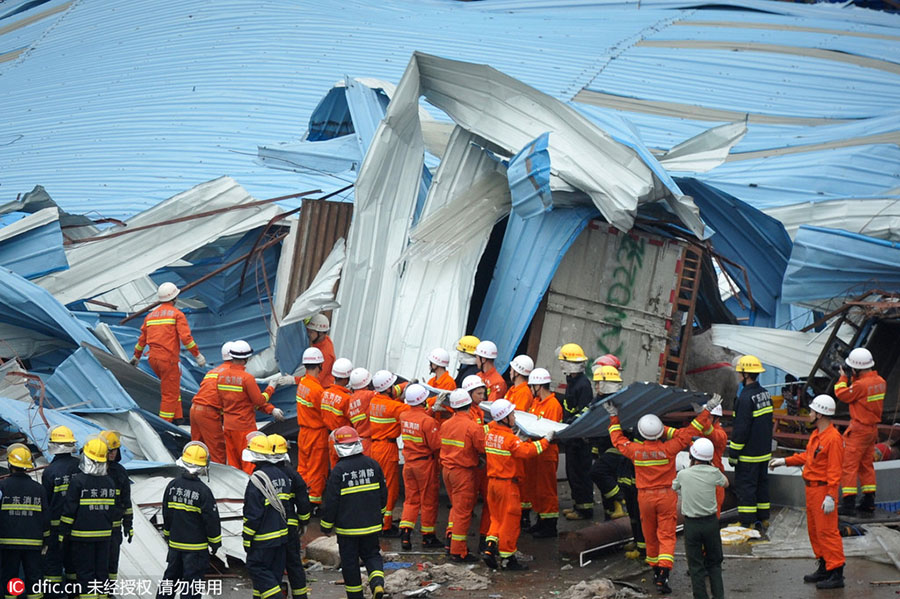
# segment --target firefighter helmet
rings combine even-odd
[[[182,453],[181,460],[183,462],[194,466],[207,467],[209,463],[209,451],[207,447],[204,443],[197,441],[192,441],[185,446]]]
[[[113,450],[121,448],[121,443],[120,436],[118,432],[113,430],[104,430],[99,433],[100,438],[105,441],[109,450]]]
[[[375,391],[381,393],[387,390],[397,380],[397,376],[388,370],[379,370],[373,375],[372,380],[373,387]]]
[[[470,393],[474,390],[480,387],[486,387],[484,381],[477,375],[468,375],[462,382],[462,387],[465,391]]]
[[[221,349],[221,353],[222,361],[224,362],[228,361],[232,359],[230,352],[231,347],[234,343],[231,341],[227,341],[222,345]]]
[[[232,359],[249,359],[252,355],[253,351],[249,343],[243,340],[237,340],[232,342],[229,352]]]
[[[435,348],[429,353],[428,361],[438,367],[447,368],[449,365],[450,357],[448,352],[442,348]]]
[[[614,366],[608,365],[602,365],[594,369],[593,374],[593,381],[623,382],[621,376],[618,370]]]
[[[15,443],[10,445],[7,451],[7,459],[9,466],[25,469],[29,469],[33,468],[32,454],[27,446],[21,443]]]
[[[69,427],[63,425],[59,425],[50,430],[50,437],[49,441],[55,443],[64,444],[75,443],[76,441],[73,432]]]
[[[405,403],[411,406],[419,405],[425,402],[428,396],[428,392],[422,385],[416,384],[410,384],[405,390],[404,397],[405,395]]]
[[[476,349],[480,342],[480,341],[476,336],[469,335],[461,337],[457,344],[456,349],[461,352],[474,355]]]
[[[613,354],[607,354],[599,357],[594,361],[593,366],[594,368],[605,365],[612,366],[620,370],[621,368],[621,361]]]
[[[288,452],[288,444],[286,439],[281,434],[271,434],[267,436],[267,441],[271,444],[274,455],[286,455]]]
[[[825,416],[832,416],[835,414],[836,406],[833,398],[826,394],[822,394],[815,397],[808,407],[813,411]]]
[[[697,460],[702,461],[712,461],[714,454],[714,449],[712,441],[704,437],[700,437],[693,442],[690,448],[690,455]]]
[[[317,332],[326,333],[330,328],[330,323],[328,318],[323,314],[319,313],[312,316],[307,323],[306,327],[311,330]]]
[[[99,463],[105,463],[107,460],[108,452],[109,448],[104,440],[100,438],[93,438],[86,442],[83,449],[83,455],[91,460],[91,461]]]
[[[169,282],[165,282],[158,286],[158,302],[166,302],[174,300],[180,292],[180,289],[173,283]]]
[[[643,438],[647,440],[655,440],[662,436],[664,429],[663,424],[659,417],[653,414],[644,414],[639,420],[637,425],[638,431]]]
[[[349,378],[353,368],[352,362],[346,358],[338,358],[333,364],[331,373],[334,378],[341,379]]]
[[[469,394],[463,388],[457,388],[450,392],[449,399],[449,404],[452,409],[459,409],[472,403],[472,400]]]
[[[534,368],[534,362],[528,355],[517,355],[510,363],[510,368],[515,372],[523,376],[529,376]]]
[[[567,362],[578,362],[576,363],[586,362],[588,358],[580,345],[573,343],[567,343],[560,348],[558,354],[558,359]]]
[[[480,342],[475,349],[475,355],[483,358],[492,360],[497,358],[498,352],[497,346],[494,342],[485,340]]]
[[[321,350],[315,347],[309,347],[302,353],[302,364],[307,365],[319,365],[324,363],[324,356],[321,351]]]
[[[846,359],[846,364],[850,367],[857,370],[873,368],[875,364],[871,352],[865,348],[860,347],[852,350]]]
[[[528,380],[528,385],[541,385],[550,384],[552,380],[549,371],[543,368],[534,368],[529,375]]]
[[[490,410],[492,419],[497,422],[501,421],[514,411],[515,407],[512,403],[505,399],[500,399],[493,401]]]
[[[765,371],[765,369],[762,365],[761,361],[756,356],[750,355],[742,355],[739,359],[735,370],[740,373],[761,373]]]
[[[349,383],[351,390],[358,390],[366,387],[372,382],[372,377],[367,369],[359,367],[352,370],[349,379]]]

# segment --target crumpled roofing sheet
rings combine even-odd
[[[25,383],[27,379],[14,373],[23,373],[27,372],[23,365],[17,360],[12,359],[0,364],[0,397],[22,401],[31,402],[32,398],[28,388]]]
[[[63,238],[59,220],[59,211],[55,208],[45,208],[18,221],[0,229],[0,265],[30,279],[68,268],[68,264],[63,249]]]
[[[112,373],[102,365],[88,348],[82,347],[74,352],[54,370],[53,374],[45,381],[47,392],[51,399],[53,407],[70,409],[79,412],[104,411],[125,411],[137,409],[137,405],[120,384]]]
[[[889,241],[900,241],[900,196],[890,196],[863,198],[846,198],[817,202],[809,202],[769,208],[764,212],[780,221],[792,238],[796,236],[801,225],[845,230],[849,232]]]

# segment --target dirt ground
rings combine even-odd
[[[489,578],[491,582],[487,590],[467,591],[449,589],[450,584],[427,596],[455,599],[555,599],[577,582],[598,577],[624,581],[643,589],[649,596],[656,596],[650,568],[624,557],[622,549],[611,549],[588,556],[591,562],[579,569],[578,559],[559,555],[556,539],[532,539],[527,533],[520,536],[519,551],[534,558],[527,572],[492,572],[481,563],[475,564],[472,571]],[[849,558],[845,569],[846,587],[840,590],[817,591],[814,585],[802,583],[802,576],[815,569],[815,564],[809,559],[757,559],[752,556],[748,547],[725,547],[726,557],[723,569],[726,594],[731,597],[778,599],[835,598],[870,599],[900,597],[900,584],[889,586],[873,586],[871,581],[900,581],[900,573],[893,567],[858,558]],[[399,567],[417,568],[425,562],[440,564],[448,562],[442,551],[418,551],[420,535],[413,535],[413,552],[401,552],[399,539],[383,539],[381,551],[393,561],[386,561],[385,570],[388,575]],[[340,571],[325,569],[308,572],[311,599],[335,599],[345,597]],[[676,552],[676,563],[670,579],[672,599],[688,599],[692,597],[682,540],[679,536]],[[252,591],[247,578],[231,578],[224,581],[222,597],[229,599],[251,597]],[[560,534],[585,526],[584,522],[570,522],[560,519]],[[443,496],[437,530],[443,531],[449,513]],[[567,484],[560,483],[561,508],[569,505]],[[314,521],[303,545],[318,536],[318,522]],[[477,534],[470,534],[469,546],[472,551],[477,548]]]

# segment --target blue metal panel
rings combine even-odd
[[[232,309],[228,306],[224,307],[221,315],[208,311],[186,311],[185,313],[192,330],[192,334],[201,352],[209,359],[216,363],[222,345],[227,341],[241,339],[246,340],[257,353],[270,345],[268,326],[271,317],[270,306],[267,299],[261,299],[248,305]]]
[[[500,350],[495,365],[502,372],[513,356],[529,325],[545,292],[562,258],[590,219],[599,214],[594,206],[559,208],[527,220],[511,212],[501,249],[494,272],[474,333],[477,337],[494,341]]]
[[[52,376],[48,377],[45,382],[47,393],[52,399],[53,407],[69,407],[79,412],[105,411],[103,412],[136,410],[138,406],[122,387],[110,371],[103,367],[88,349],[80,348],[58,366]]]
[[[552,196],[550,188],[550,176],[551,166],[548,148],[549,132],[543,134],[527,145],[509,161],[507,172],[511,196],[511,201],[514,212],[525,219],[536,216],[552,209]]]
[[[32,229],[14,237],[0,242],[0,265],[9,269],[29,279],[33,279],[54,272],[67,269],[68,265],[63,247],[63,239],[59,221],[55,220],[42,226]]]
[[[309,341],[305,323],[300,321],[289,325],[280,327],[276,338],[275,357],[280,371],[284,373],[293,373],[300,366],[303,352],[309,347]]]
[[[839,230],[805,226],[799,228],[785,275],[782,290],[783,301],[792,303],[813,301],[857,295],[873,288],[900,293],[900,244]]]

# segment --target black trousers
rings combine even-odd
[[[738,503],[739,519],[742,526],[749,527],[758,520],[768,520],[770,516],[770,502],[768,478],[768,460],[761,462],[749,462],[739,461],[735,467],[734,484],[734,490],[736,494]]]
[[[379,537],[377,533],[368,535],[337,535],[338,544],[342,567],[342,573],[346,592],[349,599],[360,599],[364,597],[359,565],[361,560],[367,570],[370,589],[374,590],[375,586],[384,586],[383,560],[380,552]]]
[[[113,529],[112,535],[110,539],[108,578],[111,580],[116,580],[117,576],[121,546],[123,539],[121,527],[118,527]]]
[[[592,463],[591,446],[583,440],[577,439],[571,441],[567,441],[565,446],[566,462],[566,472],[575,509],[582,512],[593,512],[593,483],[590,473]]]
[[[6,597],[34,597],[40,594],[34,592],[34,584],[40,582],[43,576],[43,569],[41,551],[41,547],[25,548],[5,545],[0,547],[0,564],[2,564],[2,589]],[[12,595],[8,587],[9,580],[20,577],[20,569],[24,576],[24,591],[19,595]]]
[[[623,485],[621,486],[624,495],[629,517],[633,538],[639,550],[646,551],[646,544],[641,523],[637,488],[633,485]]]
[[[621,461],[626,459],[621,454],[602,452],[597,458],[593,460],[590,471],[590,476],[593,482],[600,491],[603,499],[603,504],[605,509],[612,509],[612,504],[614,500],[623,500],[623,493],[621,487],[618,482],[618,474],[621,469]]]
[[[44,562],[43,566],[44,576],[49,582],[55,582],[59,583],[63,582],[63,567],[64,545],[58,540],[58,528],[51,528],[49,537],[47,543],[47,550],[44,556]]]
[[[261,548],[251,547],[247,552],[247,560],[246,565],[252,580],[254,596],[260,599],[267,599],[281,594],[281,583],[285,567],[286,551],[286,544],[277,546]]]
[[[302,552],[299,528],[295,526],[289,526],[288,539],[286,550],[286,568],[291,590],[291,594],[293,598],[303,598],[307,597],[308,590],[306,576],[302,561]]]
[[[723,560],[723,556],[718,517],[714,514],[709,516],[698,518],[684,517],[684,542],[694,599],[709,599],[705,580],[709,577],[712,599],[725,599],[721,565]]]
[[[77,540],[73,538],[69,542],[68,550],[71,554],[72,562],[77,581],[80,585],[82,594],[98,593],[97,588],[101,589],[100,593],[103,593],[102,589],[106,586],[109,562],[110,538],[88,542]]]
[[[188,592],[181,593],[181,599],[200,599],[200,593],[190,593],[192,581],[202,581],[209,565],[209,553],[207,549],[196,551],[183,551],[169,548],[167,555],[167,566],[162,580],[171,581],[172,585],[161,586],[157,594],[157,598],[166,597],[175,597],[177,588],[177,583],[182,582],[187,584]],[[196,585],[192,590],[197,590]]]

